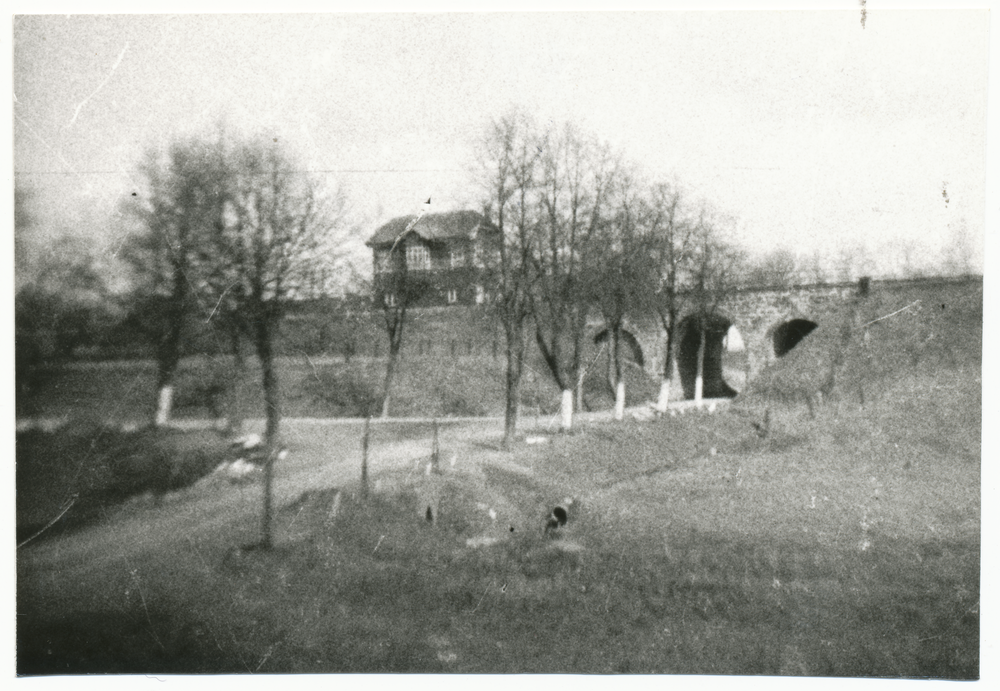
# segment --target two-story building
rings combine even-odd
[[[390,280],[395,272],[406,271],[408,276],[420,281],[426,288],[413,306],[422,307],[483,304],[489,289],[487,267],[495,264],[500,240],[500,230],[480,213],[470,210],[397,217],[381,226],[366,243],[373,251],[374,282],[377,300],[392,305],[399,299],[393,292],[397,281]]]

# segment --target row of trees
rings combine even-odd
[[[245,342],[251,344],[260,364],[266,409],[266,440],[272,444],[277,435],[281,416],[281,400],[274,362],[274,339],[288,300],[305,291],[338,260],[337,245],[345,220],[343,198],[324,189],[319,180],[305,173],[291,154],[270,138],[232,138],[221,130],[215,138],[177,139],[164,150],[149,150],[140,168],[146,188],[134,193],[125,203],[127,213],[137,220],[142,231],[130,236],[120,255],[134,269],[135,285],[131,298],[142,329],[155,344],[158,369],[156,424],[164,424],[170,417],[175,382],[187,323],[199,319],[209,324],[233,356],[233,383],[243,380]],[[239,426],[234,404],[230,426]]]
[[[16,289],[15,298],[15,377],[18,397],[29,394],[48,364],[76,358],[81,348],[94,348],[104,344],[124,313],[123,307],[115,300],[106,280],[107,270],[86,240],[67,233],[53,237],[40,227],[31,209],[35,201],[31,188],[18,184],[14,196]]]
[[[696,398],[701,395],[706,326],[726,293],[736,285],[782,286],[802,280],[803,264],[789,252],[777,251],[752,263],[723,237],[723,224],[703,205],[690,205],[677,186],[650,179],[607,144],[568,124],[543,126],[518,111],[489,122],[478,145],[476,175],[484,213],[499,228],[502,241],[488,267],[491,305],[506,336],[506,444],[514,438],[526,350],[533,340],[561,391],[562,427],[572,427],[573,411],[580,408],[588,363],[583,361],[587,320],[595,314],[603,318],[617,416],[622,418],[625,398],[623,360],[626,320],[654,315],[663,325],[665,358],[658,406],[665,410],[676,369],[674,360],[681,314],[694,313],[700,334]],[[250,344],[261,363],[269,442],[276,438],[282,408],[274,360],[274,337],[288,301],[326,287],[341,260],[340,246],[347,228],[344,198],[306,173],[290,153],[270,138],[232,137],[221,130],[213,137],[184,138],[148,152],[139,168],[144,185],[123,204],[141,231],[131,235],[119,254],[133,269],[134,289],[126,301],[134,326],[155,344],[158,367],[156,424],[169,420],[177,371],[191,322],[207,324],[233,361],[233,383],[243,379],[245,345]],[[18,345],[36,315],[52,313],[51,300],[72,301],[59,320],[57,351],[68,351],[86,338],[82,310],[109,302],[106,288],[90,262],[58,261],[62,273],[45,274],[18,294]],[[386,411],[408,307],[426,287],[407,273],[401,248],[394,256],[395,302],[383,304],[390,351],[382,400],[383,415]],[[18,203],[18,233],[29,225]],[[233,404],[229,423],[240,425]]]
[[[524,113],[513,113],[492,121],[481,140],[478,153],[478,175],[484,211],[499,229],[502,239],[492,271],[493,302],[507,342],[505,444],[509,445],[515,434],[521,380],[528,340],[533,339],[561,392],[562,428],[571,428],[574,408],[580,406],[587,364],[583,360],[586,325],[590,314],[600,314],[605,324],[610,354],[610,376],[616,392],[616,417],[623,416],[625,394],[622,360],[623,331],[626,318],[657,314],[666,332],[666,356],[658,405],[665,410],[675,369],[673,358],[681,311],[691,309],[699,316],[701,337],[699,360],[703,363],[706,322],[733,281],[741,254],[725,241],[717,223],[705,207],[690,208],[676,187],[649,179],[606,144],[569,125],[541,127]]]

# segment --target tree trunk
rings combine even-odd
[[[272,546],[272,494],[274,453],[270,446],[267,451],[267,457],[264,470],[265,474],[265,479],[263,491],[263,507],[261,533],[262,531],[261,547],[269,550]]]
[[[659,413],[664,413],[669,409],[670,391],[672,384],[671,378],[665,374],[661,379],[657,402],[656,409]]]
[[[505,384],[505,412],[503,446],[504,450],[509,450],[515,440],[520,398],[519,393],[524,349],[523,338],[519,330],[513,329],[507,335],[507,366]]]
[[[390,344],[385,376],[381,409],[381,418],[385,419],[389,417],[389,410],[391,394],[391,388],[393,383],[398,357],[398,349],[394,344]]]
[[[166,307],[167,329],[158,343],[157,354],[158,365],[157,404],[154,420],[154,426],[162,426],[168,423],[172,413],[174,390],[174,382],[180,359],[180,353],[188,288],[186,273],[175,263],[172,274],[172,294]]]
[[[172,413],[174,390],[174,383],[180,360],[180,345],[182,334],[182,326],[180,322],[180,317],[174,312],[167,332],[159,343],[158,354],[157,403],[154,418],[154,426],[165,426],[169,421]]]
[[[265,319],[260,319],[257,325],[257,341],[256,346],[262,372],[262,381],[266,411],[266,424],[265,437],[268,447],[273,446],[277,441],[281,416],[279,383],[274,364],[271,339],[272,333],[271,325],[267,323]]]
[[[611,395],[615,395],[617,380],[615,368],[615,354],[616,348],[615,341],[616,335],[613,328],[606,329],[607,337],[608,351],[607,360],[606,379]]]
[[[676,361],[670,353],[661,378],[659,394],[657,404],[657,409],[660,413],[664,413],[668,411],[670,400],[670,396],[673,384],[678,379]]]
[[[273,467],[276,457],[279,428],[281,416],[279,383],[274,364],[272,345],[273,327],[267,318],[261,316],[256,323],[256,349],[261,368],[266,414],[265,442],[267,455],[264,469],[265,475],[264,479],[262,529],[262,547],[268,549],[272,546],[273,480]]]
[[[675,361],[674,356],[674,326],[676,318],[672,311],[667,316],[664,324],[666,335],[664,364],[661,379],[659,394],[657,404],[657,411],[664,414],[668,409],[670,397],[670,392],[674,378]]]
[[[389,411],[391,395],[391,388],[395,377],[402,341],[403,322],[404,316],[400,315],[395,322],[389,329],[389,345],[388,358],[384,383],[381,410],[381,418],[386,419],[389,417]]]
[[[174,388],[171,383],[163,383],[158,387],[157,402],[157,406],[154,419],[154,425],[158,427],[164,426],[169,422],[172,410]],[[172,379],[172,374],[168,380]]]
[[[573,391],[570,389],[563,389],[561,399],[561,430],[566,431],[571,430],[573,418]]]
[[[612,350],[610,354],[613,365],[612,369],[613,373],[615,396],[615,409],[614,416],[615,420],[621,421],[624,417],[625,399],[625,384],[622,372],[621,363],[621,350],[620,346],[621,340],[621,327],[617,325],[612,329]]]
[[[584,387],[586,372],[586,367],[583,360],[586,340],[586,327],[587,311],[584,306],[577,305],[576,310],[577,317],[574,321],[574,345],[572,370],[575,374],[575,409],[582,412],[585,406]]]
[[[696,405],[700,406],[703,398],[704,380],[704,369],[706,342],[706,334],[704,318],[699,319],[699,345],[697,355],[697,365],[695,385],[695,399]]]

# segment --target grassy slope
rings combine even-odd
[[[155,365],[150,362],[125,362],[121,363],[87,363],[51,370],[31,394],[16,402],[18,417],[79,418],[84,417],[139,422],[152,417],[155,386]],[[503,396],[504,360],[466,355],[448,359],[414,356],[405,359],[393,389],[391,412],[393,417],[503,416]],[[284,412],[287,417],[361,417],[380,400],[385,364],[383,359],[355,358],[349,363],[299,357],[278,360]],[[227,377],[228,360],[196,357],[183,361],[177,385],[175,412],[177,418],[212,418],[208,393],[214,383]],[[542,364],[535,361],[524,378],[521,395],[524,415],[553,414],[558,410],[559,392]],[[586,381],[587,401],[591,409],[607,409],[614,403],[605,375],[606,361],[602,360],[594,365]],[[263,397],[256,366],[249,367],[240,402],[241,413],[248,418],[263,418]],[[656,398],[656,384],[634,366],[627,368],[628,405],[637,405]]]

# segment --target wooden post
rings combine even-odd
[[[363,498],[367,498],[369,491],[368,468],[368,452],[370,433],[370,416],[365,419],[362,441],[361,487],[361,494]]]
[[[439,465],[439,450],[438,427],[438,421],[435,417],[433,421],[433,440],[431,462],[432,470],[435,474],[440,472]]]
[[[273,512],[272,503],[273,470],[274,462],[276,458],[275,448],[273,444],[269,444],[266,450],[265,467],[264,466],[265,476],[263,501],[262,532],[261,547],[269,550],[272,546],[272,514]]]

